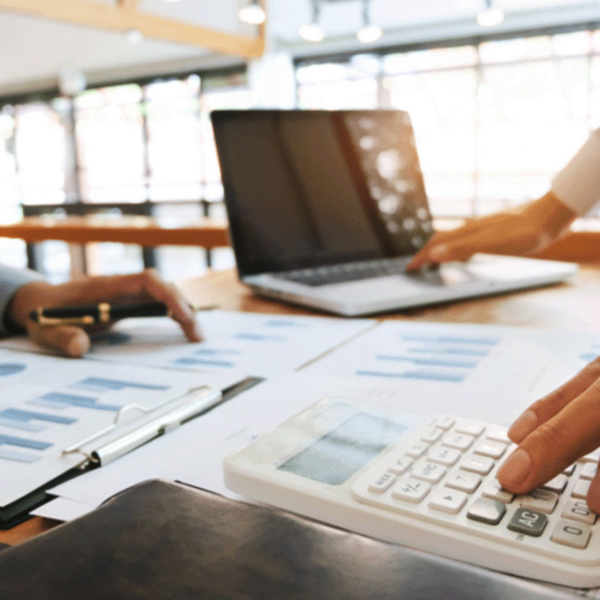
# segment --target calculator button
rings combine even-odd
[[[421,502],[429,492],[431,488],[430,485],[424,482],[411,479],[395,487],[392,491],[392,496],[397,499],[416,504]]]
[[[540,486],[542,489],[554,492],[560,495],[564,490],[568,482],[568,479],[565,475],[561,474],[551,480],[542,486]]]
[[[600,449],[598,449],[593,452],[579,459],[583,462],[594,462],[598,463],[600,458]]]
[[[426,463],[415,470],[411,473],[411,477],[431,483],[438,483],[443,478],[446,473],[446,469],[439,465],[432,463]]]
[[[434,427],[428,430],[421,436],[421,440],[426,442],[430,444],[434,443],[439,440],[443,433],[443,430]]]
[[[571,495],[575,498],[586,498],[591,482],[592,481],[586,480],[580,480],[576,484],[573,490]]]
[[[522,508],[518,508],[508,525],[509,530],[539,538],[542,534],[548,522],[548,519],[546,515],[535,511]]]
[[[420,442],[422,443],[417,443],[413,445],[410,449],[406,451],[406,454],[411,457],[416,459],[421,457],[428,451],[429,445],[424,442]]]
[[[449,447],[463,451],[468,449],[474,441],[473,437],[469,435],[464,435],[451,433],[443,437],[442,443],[443,446]]]
[[[382,475],[374,482],[367,487],[370,492],[378,493],[380,494],[386,491],[396,482],[397,478],[393,473],[387,472]]]
[[[483,433],[485,429],[482,425],[475,423],[469,423],[463,422],[456,425],[455,431],[460,434],[465,434],[470,435],[474,437],[479,437]]]
[[[485,440],[481,443],[477,445],[474,451],[477,454],[489,457],[494,459],[498,459],[502,457],[506,450],[507,446],[501,442],[497,442]]]
[[[597,516],[594,512],[592,512],[585,501],[581,499],[572,499],[566,504],[562,514],[563,518],[591,525],[595,524]]]
[[[584,464],[580,475],[581,479],[585,479],[592,480],[596,474],[598,465],[592,462]]]
[[[454,466],[459,459],[462,454],[458,451],[453,449],[440,447],[433,451],[428,455],[427,460],[441,465],[449,467]]]
[[[531,511],[538,511],[547,514],[552,514],[555,508],[559,498],[556,493],[544,490],[538,488],[534,490],[528,495],[524,496],[521,501],[521,505],[523,509],[527,509]]]
[[[483,488],[482,495],[483,497],[498,501],[504,504],[509,504],[514,500],[514,496],[515,495],[504,489],[496,479],[495,479],[485,484],[487,485]]]
[[[585,549],[589,542],[591,535],[591,531],[589,527],[585,525],[566,521],[559,521],[553,531],[551,537],[553,542],[569,546],[580,549]]]
[[[573,464],[571,465],[565,469],[564,469],[562,473],[567,476],[571,476],[573,473],[575,469],[575,464]]]
[[[487,475],[491,471],[495,464],[495,462],[489,458],[485,457],[477,456],[470,456],[464,460],[460,467],[461,470],[463,470],[479,474],[480,475]]]
[[[455,420],[450,417],[444,416],[445,417],[440,417],[435,420],[434,425],[446,431],[450,429],[455,423]]]
[[[497,429],[493,429],[488,431],[486,438],[493,441],[500,442],[506,444],[510,444],[511,442],[507,435],[505,430]]]
[[[449,476],[445,483],[446,487],[466,492],[468,494],[472,493],[477,489],[481,482],[481,478],[477,475],[473,473],[459,471]]]
[[[465,493],[459,491],[441,490],[434,494],[428,504],[430,508],[452,514],[456,514],[463,508],[467,501],[468,497]]]
[[[467,518],[484,523],[494,525],[498,524],[501,520],[506,512],[504,504],[494,500],[478,498],[472,505],[467,514]]]
[[[388,470],[397,475],[401,475],[405,473],[414,463],[414,461],[407,457],[402,457],[393,463],[388,466]]]

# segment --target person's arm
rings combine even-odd
[[[499,469],[497,477],[502,486],[513,493],[525,494],[556,476],[579,458],[591,452],[600,446],[600,357],[563,386],[532,405],[514,422],[508,432],[510,439],[519,445]],[[592,481],[587,497],[587,503],[594,512],[600,513],[600,469]]]
[[[7,310],[9,303],[17,291],[24,286],[31,283],[43,281],[43,277],[37,272],[26,269],[18,269],[0,265],[0,335],[10,333],[14,333],[18,330],[18,326],[8,317]]]
[[[426,265],[433,265],[454,260],[465,261],[478,252],[515,255],[526,255],[539,250],[550,244],[579,216],[586,214],[600,198],[600,129],[593,132],[579,151],[554,179],[551,189],[545,196],[523,207],[509,211],[474,220],[462,227],[452,231],[437,233],[409,264],[408,269],[415,271]]]
[[[27,282],[16,290],[6,305],[4,318],[6,322],[28,333],[32,340],[41,345],[60,350],[71,357],[81,357],[89,350],[90,339],[84,328],[68,325],[53,327],[43,327],[29,319],[29,313],[39,307],[48,308],[77,305],[94,304],[105,302],[138,303],[152,301],[164,302],[174,318],[179,323],[189,341],[200,341],[201,337],[196,324],[193,311],[174,286],[166,283],[151,269],[138,274],[117,276],[93,277],[75,281],[60,285],[53,285],[39,280]]]

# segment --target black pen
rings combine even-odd
[[[154,317],[171,316],[171,312],[164,303],[156,302],[141,304],[112,306],[108,303],[100,303],[96,305],[88,305],[53,308],[38,308],[29,314],[30,319],[42,326],[57,326],[69,324],[76,325],[84,325],[105,324],[122,319],[136,317]]]

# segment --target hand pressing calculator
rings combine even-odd
[[[322,400],[224,460],[225,483],[231,490],[264,502],[353,531],[507,573],[575,587],[600,587],[600,525],[584,499],[597,467],[597,459],[586,457],[529,495],[516,496],[500,487],[495,475],[503,459],[514,449],[503,427],[446,416],[429,418],[341,398],[331,398]]]

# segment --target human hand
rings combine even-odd
[[[42,327],[29,318],[29,313],[39,307],[48,308],[106,302],[111,304],[116,302],[125,304],[153,301],[163,302],[169,309],[175,321],[179,323],[189,341],[201,341],[200,335],[195,322],[193,311],[174,286],[163,282],[154,270],[147,270],[138,274],[87,278],[57,286],[44,282],[32,282],[20,288],[14,295],[7,309],[6,317],[16,325],[27,331],[32,340],[40,345],[59,350],[72,357],[82,357],[90,348],[90,337],[83,327],[68,325],[53,327]]]
[[[520,445],[507,459],[497,473],[498,480],[505,489],[518,494],[528,493],[557,475],[578,459],[600,446],[600,356],[564,385],[533,404],[513,423],[508,432],[510,439]],[[593,512],[600,513],[600,471],[592,481],[587,497],[587,503]]]
[[[435,265],[451,261],[467,261],[477,252],[523,256],[543,248],[551,243],[576,217],[576,213],[564,205],[551,192],[546,196],[517,211],[499,213],[475,220],[460,228],[450,231],[436,233],[428,243],[413,259],[407,267],[408,271],[416,271],[427,265]]]

